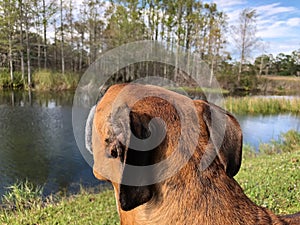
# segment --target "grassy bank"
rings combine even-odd
[[[261,114],[265,115],[270,114],[287,113],[291,113],[296,114],[300,113],[300,98],[286,98],[282,97],[274,98],[250,97],[229,97],[225,99],[224,105],[227,110],[233,113],[240,114]]]
[[[32,75],[32,85],[33,89],[38,90],[47,91],[68,90],[76,88],[80,78],[79,74],[67,72],[64,74],[56,72],[49,70],[41,70],[39,71],[35,71]],[[11,81],[9,73],[6,71],[0,71],[0,89],[28,89],[27,76],[24,81],[20,72],[14,73],[14,79],[15,80]]]
[[[300,210],[300,133],[291,131],[286,134],[283,134],[281,139],[277,142],[269,143],[269,148],[278,150],[274,151],[266,151],[262,149],[258,152],[254,152],[253,148],[247,147],[244,149],[244,153],[242,167],[236,178],[250,198],[259,205],[264,206],[279,214],[295,213]],[[41,188],[32,186],[29,182],[22,184],[17,184],[11,187],[9,193],[4,196],[2,208],[0,208],[0,224],[14,225],[25,224],[82,224],[91,224],[112,225],[119,224],[119,221],[115,203],[114,195],[112,190],[107,190],[98,194],[92,194],[82,190],[79,194],[67,197],[52,196],[43,200],[41,198]],[[285,150],[277,151],[284,148]]]
[[[205,95],[210,94],[220,94],[224,95],[229,94],[229,91],[221,88],[217,89],[211,88],[190,87],[182,86],[184,87],[167,87],[167,89],[172,90],[172,91],[184,94],[188,94],[191,97],[201,98],[202,96],[205,97]]]

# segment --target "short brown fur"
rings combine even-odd
[[[172,103],[176,102],[181,104],[182,108],[187,108],[191,101],[186,97],[161,88],[147,85],[128,84],[130,85],[114,85],[107,92],[97,106],[93,124],[92,143],[94,158],[94,175],[101,180],[107,180],[112,182],[114,189],[121,225],[173,225],[177,224],[184,225],[198,224],[205,225],[266,225],[270,224],[277,225],[291,224],[289,225],[300,225],[300,214],[285,216],[278,216],[267,209],[257,206],[245,195],[242,189],[233,177],[239,169],[241,161],[242,132],[238,123],[233,116],[216,106],[200,100],[193,101],[197,112],[198,122],[201,130],[196,149],[186,165],[181,168],[174,176],[158,183],[137,189],[137,187],[125,186],[114,180],[121,180],[126,167],[124,163],[129,160],[128,149],[121,150],[118,156],[115,152],[112,157],[107,157],[115,147],[118,140],[117,135],[112,132],[111,125],[111,119],[112,104],[118,96],[122,94],[121,101],[126,105],[129,100],[136,97],[137,93],[141,94],[146,92],[153,96],[161,96],[170,97],[168,101],[158,97],[146,97],[137,102],[131,109],[134,129],[138,136],[142,131],[138,123],[148,123],[151,118],[158,117],[164,120],[167,130],[165,140],[152,153],[152,159],[147,163],[156,163],[169,157],[177,146],[181,128],[179,115]],[[227,122],[225,137],[220,152],[214,150],[214,146],[209,140],[213,134],[209,113],[212,109],[224,115]],[[212,156],[216,154],[214,159],[206,169],[201,170],[201,161],[205,149],[212,152]],[[124,190],[133,193],[141,193],[142,202],[131,202],[127,205],[128,199],[123,200]],[[105,174],[101,174],[103,167],[118,178],[112,178]],[[194,138],[196,134],[190,133],[188,138]],[[191,117],[190,121],[191,127],[195,119]],[[187,149],[190,144],[186,143]]]

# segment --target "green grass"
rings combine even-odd
[[[42,71],[38,71],[33,74],[33,80],[34,86],[36,90],[64,90],[75,89],[77,86],[79,80],[79,76],[78,74],[70,73],[61,74],[61,73],[54,72],[47,70],[40,70]]]
[[[34,202],[39,204],[29,204],[25,203],[26,197],[36,191],[27,189],[25,186],[15,185],[16,187],[11,190],[13,192],[22,192],[22,198],[17,193],[18,198],[13,198],[10,203],[4,201],[4,207],[0,212],[0,224],[6,225],[35,224],[43,224],[47,225],[58,224],[77,224],[79,225],[84,224],[88,225],[89,224],[114,225],[119,223],[113,191],[109,190],[104,191],[99,194],[92,194],[82,190],[80,194],[67,197],[54,197],[52,196],[42,201],[40,196],[34,196]],[[28,201],[33,201],[32,197],[29,197]],[[27,192],[26,196],[23,192]],[[11,208],[12,204],[15,207]],[[19,188],[26,188],[22,189]]]
[[[300,148],[298,151],[290,153],[286,153],[271,155],[262,155],[258,157],[244,158],[242,163],[242,167],[236,178],[244,190],[247,196],[258,205],[266,207],[278,214],[286,214],[300,212]]]
[[[270,147],[264,146],[268,149],[277,149],[273,151],[262,149],[258,152],[254,151],[253,147],[249,146],[244,146],[242,167],[236,178],[249,198],[257,204],[268,208],[278,214],[285,214],[294,213],[300,211],[300,134],[295,131],[289,131],[281,136],[280,141],[269,143]],[[98,194],[90,193],[82,189],[79,194],[66,197],[57,195],[51,196],[45,199],[41,199],[42,188],[26,182],[24,183],[18,183],[10,187],[8,193],[2,198],[2,207],[0,207],[0,224],[7,225],[32,224],[79,224],[91,224],[112,225],[119,224],[119,220],[115,202],[113,190],[106,190]]]
[[[227,110],[233,113],[240,114],[259,114],[268,115],[282,113],[292,113],[296,114],[300,113],[300,98],[271,98],[251,97],[229,97],[225,99],[224,106]]]
[[[273,140],[269,143],[261,143],[257,152],[252,146],[246,145],[243,149],[243,158],[242,167],[236,178],[249,198],[253,200],[258,205],[266,207],[278,214],[288,214],[298,212],[300,211],[300,133],[294,130],[291,130],[286,133],[282,133],[278,141]]]
[[[42,199],[41,199],[43,188],[39,186],[35,186],[27,181],[23,182],[25,183],[21,182],[17,183],[7,188],[9,191],[3,196],[2,200],[4,207],[5,205],[6,210],[15,210],[20,212],[26,210],[26,209],[30,209],[41,206],[43,203]]]

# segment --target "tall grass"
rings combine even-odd
[[[229,97],[225,99],[224,105],[227,110],[233,113],[240,114],[261,114],[265,115],[270,114],[287,113],[291,113],[296,114],[300,113],[300,98],[286,98],[282,97],[276,98],[249,97]]]
[[[40,90],[64,90],[75,89],[77,86],[79,79],[79,75],[74,73],[67,73],[63,74],[46,70],[40,70],[42,71],[38,71],[33,74],[33,81],[35,89]]]
[[[38,195],[37,196],[34,190],[34,194],[25,187],[30,184],[25,185],[12,185],[16,188],[11,189],[7,195],[13,195],[14,197],[7,199],[8,201],[4,204],[14,205],[17,207],[15,208],[0,207],[0,224],[6,225],[35,224],[51,225],[56,224],[81,224],[92,225],[96,224],[107,225],[115,225],[119,224],[119,219],[114,198],[114,194],[112,190],[105,190],[98,194],[89,193],[82,189],[79,194],[66,197],[64,196],[48,198],[47,202],[40,200],[42,196]],[[28,204],[34,201],[31,199],[36,199],[34,204]]]
[[[31,183],[27,181],[23,182],[18,182],[11,186],[7,188],[8,192],[2,197],[2,205],[5,209],[22,211],[22,210],[34,208],[40,206],[43,202],[41,197],[42,195],[43,188],[40,186],[36,186]]]
[[[22,76],[20,72],[14,72],[14,78],[13,83],[11,80],[9,71],[5,69],[1,69],[0,72],[0,89],[11,88],[22,88],[24,84],[24,79],[23,81]]]

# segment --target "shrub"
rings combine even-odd
[[[4,70],[0,70],[0,88],[19,88],[23,87],[24,83],[22,76],[20,72],[14,72],[14,79],[12,83],[10,76],[10,72],[6,69],[2,69]]]

